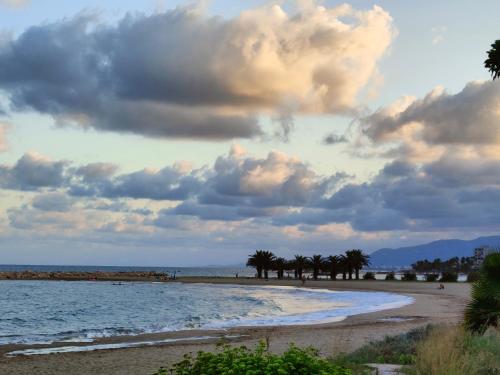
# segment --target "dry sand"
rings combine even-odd
[[[292,342],[300,346],[312,346],[318,348],[326,356],[342,352],[349,352],[372,340],[382,339],[385,335],[395,335],[429,323],[443,323],[450,324],[459,322],[470,292],[470,285],[466,283],[446,284],[445,290],[438,290],[436,283],[417,282],[355,281],[308,281],[305,286],[309,288],[319,287],[342,291],[355,290],[394,292],[414,297],[415,303],[399,308],[352,316],[340,322],[317,325],[277,327],[253,327],[232,329],[225,331],[188,331],[166,334],[144,335],[140,337],[99,340],[99,343],[105,343],[136,340],[141,341],[152,339],[156,340],[168,338],[191,337],[198,335],[243,335],[230,341],[239,345],[253,346],[261,339],[267,339],[273,352],[282,352]],[[27,374],[48,375],[89,375],[101,374],[132,375],[153,374],[159,367],[166,366],[180,360],[185,353],[195,353],[200,350],[214,350],[218,340],[199,342],[189,341],[146,347],[45,355],[6,357],[4,353],[23,348],[19,346],[8,346],[0,347],[0,374],[19,375]],[[181,278],[182,282],[228,283],[247,285],[284,285],[299,286],[299,282],[290,280],[279,281],[275,280],[261,281],[253,279],[213,278]]]

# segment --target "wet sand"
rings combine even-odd
[[[466,283],[447,283],[444,290],[437,290],[437,283],[416,282],[356,281],[307,281],[305,287],[310,288],[325,288],[342,291],[355,290],[392,292],[414,297],[415,303],[404,307],[353,316],[339,322],[324,324],[301,326],[269,327],[244,327],[226,330],[192,331],[106,339],[95,341],[99,344],[186,338],[197,336],[239,336],[225,341],[239,345],[253,346],[263,339],[268,341],[273,352],[283,352],[292,342],[300,346],[314,346],[325,356],[351,351],[372,340],[382,339],[385,335],[395,335],[429,323],[438,323],[451,324],[459,322],[470,292],[470,285]],[[204,341],[179,341],[154,346],[44,355],[7,357],[6,352],[27,348],[13,345],[0,347],[0,374],[38,375],[59,374],[88,375],[92,374],[129,375],[153,374],[159,367],[169,365],[181,359],[185,353],[195,353],[200,350],[214,350],[220,339],[212,339]],[[221,283],[247,285],[279,285],[300,286],[300,282],[293,280],[260,280],[240,278],[191,278],[187,277],[176,280],[191,283]],[[66,343],[51,346],[89,345],[89,343],[78,344]]]

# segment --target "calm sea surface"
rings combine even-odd
[[[243,277],[253,277],[255,274],[255,270],[251,268],[241,267],[148,267],[126,266],[88,266],[44,265],[0,265],[0,272],[5,271],[23,271],[27,270],[45,272],[94,272],[98,271],[105,272],[149,271],[162,272],[172,275],[175,273],[179,276],[196,276],[219,277],[224,277],[235,276],[236,273]]]
[[[339,320],[351,315],[401,306],[412,302],[411,298],[395,294],[378,292],[334,292],[326,290],[287,287],[168,283],[141,283],[135,282],[118,284],[110,282],[70,281],[0,281],[0,344],[17,343],[35,343],[91,341],[99,337],[115,336],[194,329],[213,329],[239,326],[305,324]]]

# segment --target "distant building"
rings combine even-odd
[[[474,264],[477,268],[481,266],[486,256],[492,253],[498,252],[499,250],[486,245],[484,245],[474,249]]]

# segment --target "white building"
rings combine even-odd
[[[484,245],[474,249],[474,258],[475,266],[479,268],[482,264],[487,255],[491,254],[492,253],[500,251],[487,245]]]

